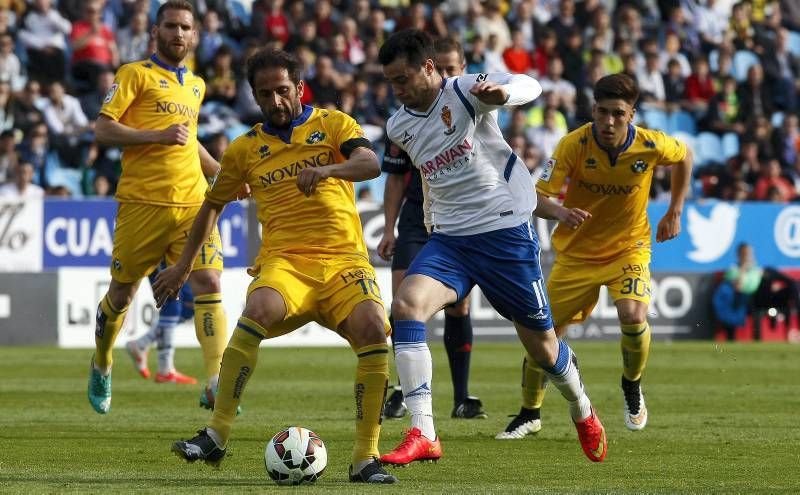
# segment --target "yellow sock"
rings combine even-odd
[[[530,355],[526,355],[523,364],[523,372],[522,387],[523,407],[530,409],[540,409],[546,392],[547,383],[547,377],[544,371]]]
[[[257,364],[259,347],[261,341],[266,334],[266,330],[254,321],[241,316],[228,346],[225,350],[220,371],[216,400],[213,412],[208,426],[215,430],[219,435],[224,445],[228,442],[232,425],[246,385],[253,373]]]
[[[651,330],[646,320],[643,324],[621,325],[621,348],[623,360],[623,374],[626,379],[633,381],[639,380],[646,365],[649,353],[651,337]]]
[[[197,295],[194,299],[195,314],[194,316],[196,335],[201,346],[207,378],[209,380],[219,374],[222,356],[228,342],[226,324],[226,318],[220,293]]]
[[[388,364],[388,344],[383,343],[365,346],[355,350],[358,360],[354,390],[356,407],[356,441],[354,447],[352,459],[354,467],[358,462],[375,457],[379,457],[378,443],[381,427],[381,414],[389,377]]]
[[[96,320],[95,340],[96,348],[94,360],[96,366],[102,370],[109,370],[113,363],[112,350],[117,336],[123,324],[128,307],[117,310],[111,303],[107,293],[99,304]]]

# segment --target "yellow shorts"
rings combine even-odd
[[[261,265],[249,272],[255,276],[248,289],[248,295],[258,288],[269,287],[280,293],[285,301],[287,312],[284,321],[268,329],[267,339],[286,334],[311,321],[338,332],[339,326],[360,302],[372,300],[384,307],[374,269],[367,259],[356,257],[329,259],[317,259],[286,253],[278,255],[272,255],[261,260]],[[388,317],[385,321],[385,331],[388,336],[391,332]]]
[[[558,255],[547,282],[547,288],[554,325],[558,327],[568,323],[578,323],[584,321],[589,315],[598,301],[600,287],[605,285],[613,300],[624,299],[632,299],[649,304],[651,294],[649,264],[650,254],[649,250],[629,253],[617,259],[601,264],[589,263],[564,256]]]
[[[199,207],[172,207],[135,203],[121,203],[117,213],[111,265],[110,269],[112,278],[119,283],[134,283],[146,276],[165,258],[168,264],[176,263],[185,244]],[[216,225],[211,235],[204,243],[192,269],[192,271],[209,268],[223,270],[222,244]]]

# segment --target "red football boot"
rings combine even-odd
[[[600,462],[605,458],[607,451],[607,437],[603,426],[596,414],[593,407],[590,416],[586,419],[580,422],[575,422],[575,424],[580,442],[584,452],[589,459],[594,462]]]
[[[405,438],[400,445],[387,454],[380,457],[380,462],[384,464],[402,466],[410,463],[414,461],[436,461],[442,457],[442,450],[440,442],[438,437],[433,441],[422,435],[420,430],[415,427],[405,432]]]

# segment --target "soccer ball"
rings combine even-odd
[[[265,467],[270,478],[280,485],[298,485],[302,483],[313,483],[322,475],[327,463],[327,452],[324,444],[320,437],[314,432],[302,427],[293,426],[276,433],[267,444],[265,450]]]

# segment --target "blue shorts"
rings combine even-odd
[[[450,236],[434,232],[406,272],[406,276],[414,274],[426,275],[456,290],[458,300],[463,299],[475,284],[479,286],[490,303],[503,317],[532,329],[545,330],[553,327],[552,319],[539,259],[539,246],[537,236],[528,222],[520,226],[467,236]]]

